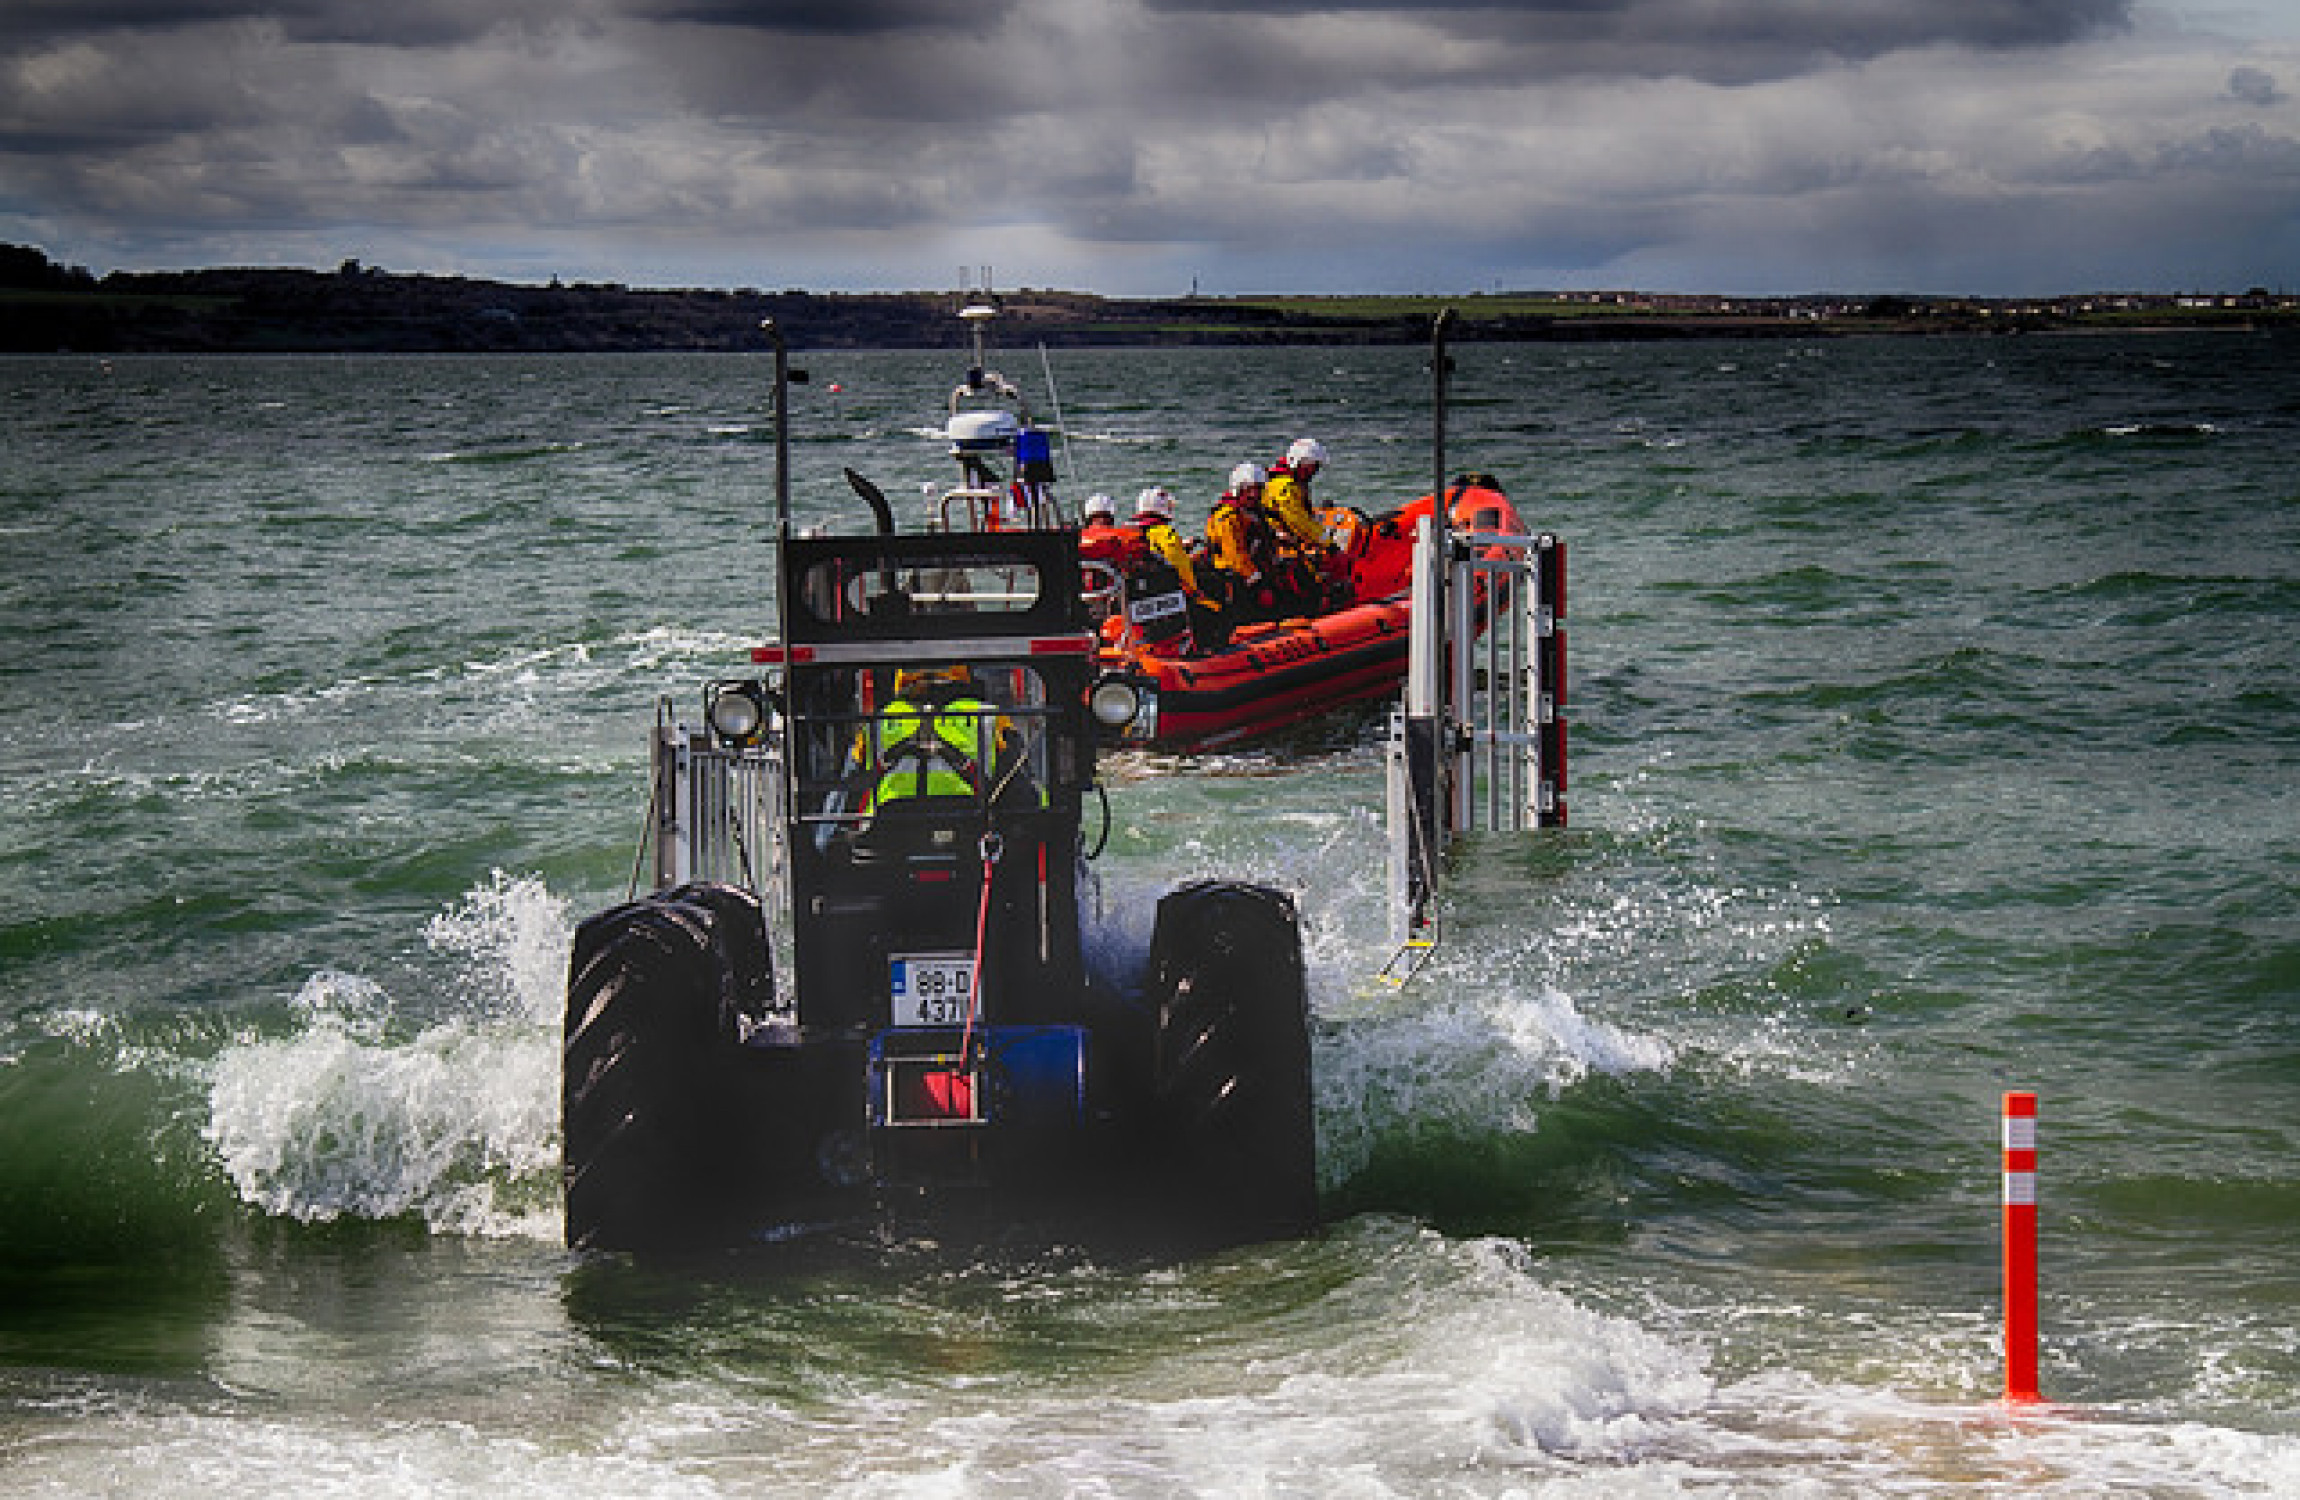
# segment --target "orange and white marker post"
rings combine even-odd
[[[2003,1280],[2006,1401],[2016,1403],[2042,1402],[2038,1387],[2038,1295],[2036,1165],[2037,1095],[2032,1092],[2006,1092],[2003,1097],[2002,1124],[2003,1172]]]

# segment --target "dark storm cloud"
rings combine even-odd
[[[1612,59],[1627,72],[1676,71],[1719,50],[1743,55],[1735,66],[1746,66],[1753,55],[1789,59],[1819,55],[1871,57],[1906,48],[1948,44],[1993,49],[2055,45],[2125,29],[2131,22],[2131,0],[1744,0],[1722,5],[1705,0],[1362,0],[1327,5],[1309,0],[1144,0],[1148,8],[1165,13],[1271,17],[1302,21],[1325,14],[1380,14],[1415,18],[1437,33],[1458,38],[1578,49],[1593,58]],[[1640,64],[1618,49],[1651,49]]]
[[[1601,27],[1648,33],[1667,31],[1689,37],[1875,33],[1886,45],[1904,45],[1910,37],[1985,46],[2032,45],[2072,40],[2130,22],[2130,0],[1741,0],[1725,7],[1702,0],[1338,0],[1146,0],[1148,9],[1173,12],[1211,12],[1295,17],[1370,12],[1417,14],[1468,27],[1479,18],[1535,28],[1582,32]]]
[[[621,280],[933,285],[985,258],[1044,283],[1168,289],[1205,270],[1210,290],[1428,288],[1492,284],[1893,285],[2016,259],[2058,283],[2114,252],[2139,264],[2152,212],[2177,213],[2189,262],[2218,226],[2254,261],[2286,254],[2300,197],[2290,47],[2215,46],[2133,15],[2134,0],[1559,0],[1531,4],[1158,0],[0,0],[0,238],[44,243],[78,263],[165,264],[238,257],[595,275]]]
[[[343,107],[331,68],[314,64],[292,78],[262,64],[262,57],[280,50],[243,27],[205,26],[167,34],[164,42],[109,38],[54,43],[13,56],[0,50],[0,76],[13,86],[0,90],[0,151],[48,154],[60,149],[95,153],[131,149],[141,143],[198,137],[269,125],[286,114],[319,109],[314,125],[323,125]]]
[[[79,35],[126,30],[164,29],[271,13],[276,8],[254,4],[251,0],[84,0],[12,0],[0,9],[0,41],[59,40]]]
[[[288,41],[430,47],[466,41],[512,25],[549,23],[567,9],[544,0],[487,0],[483,5],[461,0],[211,0],[10,0],[0,8],[0,45],[57,44],[76,38],[99,39],[124,33],[167,34],[227,23],[262,26]]]
[[[956,3],[952,0],[626,0],[621,11],[635,18],[805,36],[858,36],[878,38],[909,32],[948,32],[994,28],[1014,7],[1012,0],[983,0],[979,3]]]
[[[2281,102],[2284,97],[2274,76],[2262,69],[2243,65],[2233,70],[2228,78],[2228,89],[2231,96],[2251,105],[2266,108]]]

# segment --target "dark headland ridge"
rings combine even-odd
[[[95,274],[55,263],[36,248],[0,244],[0,352],[549,352],[760,349],[762,320],[776,318],[796,348],[940,348],[964,342],[952,292],[821,293],[798,290],[657,290],[594,282],[539,285],[384,271],[349,260],[334,270],[238,268]],[[1127,298],[1028,288],[1000,294],[1003,341],[1069,346],[1419,343],[1440,307],[1456,308],[1455,339],[1463,341],[1609,340],[2183,328],[2300,328],[2300,299],[2256,288],[2243,293],[2120,293],[2028,299],[1869,295],[1760,298],[1619,291],[1495,292],[1449,296],[1206,296]]]

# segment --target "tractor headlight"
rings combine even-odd
[[[715,682],[710,687],[706,705],[706,717],[715,735],[725,744],[743,746],[756,743],[767,720],[767,698],[764,684],[753,680]]]
[[[1093,718],[1106,729],[1120,732],[1132,724],[1141,714],[1144,700],[1141,689],[1134,680],[1120,676],[1107,676],[1097,682],[1091,690],[1088,707]]]

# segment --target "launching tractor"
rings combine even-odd
[[[580,924],[571,957],[562,1066],[566,1242],[577,1249],[664,1251],[740,1246],[811,1234],[1104,1234],[1196,1247],[1299,1234],[1316,1224],[1315,1153],[1304,967],[1295,905],[1281,890],[1227,881],[1184,884],[1159,900],[1147,952],[1130,963],[1086,962],[1087,809],[1109,812],[1096,778],[1095,642],[1082,598],[1075,532],[1063,524],[896,532],[882,502],[875,531],[800,538],[789,527],[785,363],[777,347],[778,639],[755,652],[751,672],[707,685],[699,725],[658,709],[648,814],[653,888]]]

